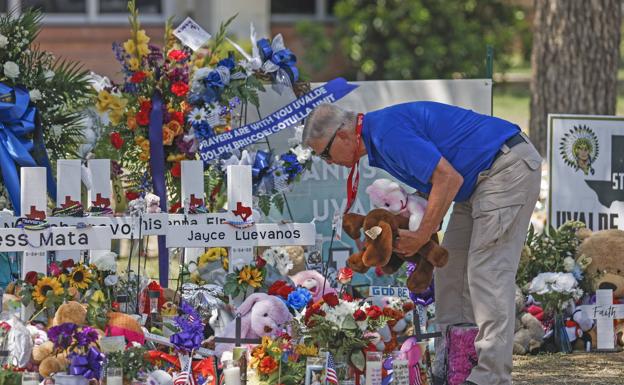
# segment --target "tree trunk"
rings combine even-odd
[[[543,156],[546,152],[547,114],[555,113],[614,115],[616,110],[617,78],[619,55],[621,16],[621,0],[535,0],[534,37],[532,55],[533,74],[531,79],[530,138]]]

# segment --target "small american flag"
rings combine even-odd
[[[180,362],[181,366],[180,370],[173,378],[173,385],[195,385],[195,381],[192,372],[192,361],[191,356],[180,355]]]
[[[338,383],[337,375],[333,358],[332,354],[329,352],[327,352],[326,367],[326,382],[331,384],[335,384],[337,385]]]

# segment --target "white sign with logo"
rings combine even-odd
[[[562,115],[549,115],[548,150],[549,171],[550,179],[549,186],[548,213],[549,223],[556,228],[568,221],[575,220],[584,222],[593,231],[608,229],[624,229],[624,223],[621,219],[624,215],[624,117],[606,116]]]

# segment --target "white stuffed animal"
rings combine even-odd
[[[366,188],[366,192],[369,196],[372,207],[385,209],[395,214],[400,214],[409,218],[409,231],[416,231],[419,227],[425,212],[427,204],[427,200],[415,194],[409,194],[397,183],[388,179],[382,178],[376,180]]]

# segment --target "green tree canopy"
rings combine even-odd
[[[521,42],[521,34],[529,31],[522,10],[502,0],[354,0],[340,0],[335,5],[334,12],[337,19],[336,33],[355,74],[366,79],[416,79],[484,76],[486,46],[494,46],[497,71],[508,67],[514,41]]]

